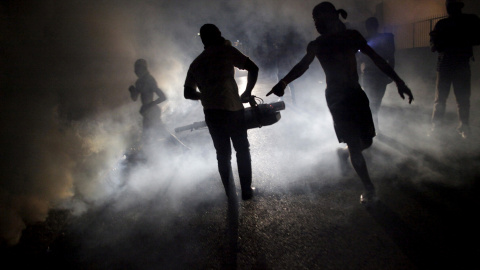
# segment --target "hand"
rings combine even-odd
[[[131,85],[129,88],[130,96],[133,101],[136,101],[138,97],[139,94],[136,88],[134,87],[136,86]]]
[[[405,99],[405,93],[409,98],[408,100],[410,105],[413,100],[413,95],[411,91],[405,83],[400,83],[402,84],[397,84],[398,92],[402,99]]]
[[[244,93],[243,92],[241,96],[240,96],[242,103],[248,103],[251,97],[251,93],[245,92]]]
[[[287,85],[285,82],[281,81],[279,81],[272,89],[270,92],[268,92],[266,96],[268,96],[272,94],[273,93],[278,96],[280,97],[284,95],[284,91]]]

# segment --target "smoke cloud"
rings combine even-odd
[[[122,195],[116,207],[121,208],[162,195],[171,199],[171,208],[181,207],[178,200],[201,184],[214,186],[220,197],[223,192],[217,171],[213,146],[207,130],[193,131],[180,137],[192,150],[186,155],[166,144],[148,152],[148,161],[132,168],[124,175],[126,153],[136,146],[141,130],[140,104],[131,101],[127,89],[136,79],[132,66],[137,58],[146,58],[151,73],[167,96],[167,101],[161,104],[163,121],[170,132],[176,127],[203,120],[201,104],[183,99],[183,84],[189,63],[204,49],[197,34],[204,23],[217,23],[225,38],[245,44],[244,52],[261,65],[261,79],[273,81],[269,62],[276,60],[267,51],[287,30],[295,29],[305,49],[306,43],[317,36],[311,18],[311,10],[319,1],[268,0],[228,1],[66,1],[52,0],[35,3],[23,1],[6,1],[0,5],[3,23],[1,27],[2,57],[0,110],[2,155],[0,183],[0,235],[2,242],[11,245],[19,241],[23,229],[29,224],[44,220],[52,208],[67,208],[77,215]],[[296,87],[306,93],[297,97],[304,107],[300,112],[283,111],[281,121],[273,126],[249,131],[254,169],[254,179],[286,179],[269,184],[281,189],[319,171],[318,164],[332,166],[332,145],[337,144],[330,117],[324,101],[322,72],[317,61]],[[353,24],[373,15],[377,1],[331,1],[339,8],[346,9]],[[325,170],[325,179],[329,179],[332,170]]]

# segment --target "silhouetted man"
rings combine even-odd
[[[381,71],[370,58],[360,53],[360,63],[362,64],[363,84],[363,88],[369,99],[371,111],[377,133],[379,132],[378,118],[378,114],[383,97],[384,97],[387,85],[392,82],[391,78]],[[365,24],[367,32],[367,44],[379,54],[393,69],[395,65],[394,52],[395,52],[394,37],[392,33],[379,33],[378,30],[379,25],[378,21],[375,17],[371,17],[366,20]]]
[[[446,103],[452,84],[456,100],[458,112],[459,124],[457,128],[458,133],[464,138],[468,138],[470,131],[469,121],[470,113],[471,79],[470,60],[473,56],[473,50],[472,45],[480,45],[480,20],[477,15],[469,14],[462,14],[463,2],[456,0],[446,0],[446,6],[448,17],[437,22],[433,30],[430,34],[431,48],[433,52],[438,52],[436,89],[432,119],[432,124],[431,135],[437,132],[439,127],[442,123],[446,108]]]
[[[205,120],[213,141],[217,156],[218,168],[227,196],[230,196],[231,184],[234,185],[231,166],[231,139],[236,154],[243,201],[253,197],[251,160],[244,114],[244,108],[242,103],[247,102],[256,83],[259,69],[255,63],[235,48],[231,46],[229,42],[223,38],[219,29],[214,24],[204,24],[200,30],[200,36],[204,46],[204,50],[192,63],[189,68],[184,87],[184,95],[185,99],[200,100],[204,109]],[[246,90],[239,96],[238,87],[234,78],[234,67],[248,71]],[[199,92],[195,91],[198,86]]]
[[[306,54],[279,83],[274,86],[267,96],[273,93],[278,96],[282,96],[286,87],[289,83],[303,75],[313,61],[317,57],[326,75],[327,88],[325,93],[327,104],[332,115],[336,134],[340,143],[345,142],[348,148],[352,165],[359,176],[365,188],[365,192],[360,197],[360,203],[366,203],[376,200],[375,188],[371,181],[362,151],[371,146],[375,131],[368,99],[358,82],[356,54],[359,50],[371,58],[380,69],[396,82],[400,96],[404,98],[405,93],[409,98],[410,103],[413,99],[411,91],[385,60],[378,55],[368,44],[357,30],[347,30],[345,24],[340,21],[339,14],[345,19],[348,15],[344,9],[337,10],[331,2],[323,2],[315,6],[312,13],[316,29],[322,35],[308,44]],[[348,153],[344,161],[348,158]]]
[[[156,80],[153,77],[149,72],[147,67],[147,63],[145,59],[137,59],[134,65],[134,71],[138,78],[133,87],[133,85],[129,87],[130,95],[132,100],[136,101],[140,95],[142,105],[140,111],[143,118],[143,122],[142,141],[148,143],[152,142],[154,135],[160,131],[161,127],[161,113],[160,108],[156,105],[166,100],[166,96],[162,90],[158,88]],[[154,101],[154,94],[158,96]]]

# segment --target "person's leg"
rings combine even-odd
[[[242,199],[248,199],[252,197],[252,186],[251,188],[252,180],[252,174],[251,157],[248,145],[249,143],[245,133],[245,136],[235,136],[237,143],[234,143],[236,152],[237,163],[240,181],[242,192]],[[233,142],[234,137],[232,137]]]
[[[252,173],[251,158],[248,139],[247,134],[247,130],[244,123],[244,111],[235,112],[233,119],[231,119],[232,128],[231,137],[234,148],[236,152],[238,170],[242,192],[242,199],[250,199],[252,196]]]
[[[347,142],[347,144],[350,155],[351,162],[353,167],[363,184],[365,189],[365,193],[361,197],[361,202],[364,203],[375,199],[375,188],[370,178],[368,171],[367,165],[364,157],[362,151],[370,145],[364,145],[360,139],[352,139]]]
[[[157,147],[156,126],[155,127],[156,119],[154,114],[147,111],[143,116],[143,127],[141,137],[141,143],[140,150],[138,158],[142,161],[147,161],[151,151],[155,147]]]
[[[371,110],[372,116],[376,130],[379,131],[378,118],[378,113],[380,109],[382,100],[385,94],[386,89],[386,85],[383,81],[383,79],[375,76],[371,76],[365,75],[364,78],[364,90],[369,100],[369,105]]]
[[[434,106],[432,116],[432,132],[442,123],[446,108],[446,103],[449,93],[451,85],[452,80],[451,79],[451,72],[443,71],[437,72],[436,90],[435,95]]]
[[[144,115],[142,121],[142,128],[141,141],[143,145],[148,145],[151,143],[153,130],[153,121],[148,115]]]
[[[340,171],[343,176],[346,176],[349,171],[349,167],[348,163],[349,153],[348,146],[345,147],[337,148],[337,157],[338,155],[339,165]]]
[[[469,135],[470,130],[469,125],[470,104],[471,88],[471,72],[468,64],[462,68],[460,68],[455,71],[455,75],[452,80],[453,84],[454,93],[456,98],[458,115],[459,119],[459,125],[457,129],[460,134],[466,139]]]
[[[219,174],[220,174],[222,182],[226,192],[226,195],[229,196],[229,188],[233,181],[233,177],[231,165],[231,148],[230,141],[229,137],[224,134],[220,131],[216,129],[209,129],[213,142],[216,152],[217,161]]]
[[[205,118],[216,152],[219,173],[221,177],[222,182],[224,186],[227,197],[231,189],[230,185],[234,184],[232,171],[231,164],[231,150],[230,137],[228,131],[225,127],[227,122],[228,122],[226,116],[220,111],[209,112],[205,111]]]

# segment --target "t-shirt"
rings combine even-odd
[[[437,70],[449,70],[454,69],[458,66],[468,65],[470,59],[473,55],[473,51],[472,46],[477,44],[478,42],[480,30],[480,20],[477,15],[469,14],[459,14],[461,15],[448,17],[437,22],[433,30],[430,34],[431,39],[430,40],[432,48],[438,52],[438,59]]]
[[[234,78],[235,73],[234,68],[244,69],[248,57],[235,48],[229,45],[214,45],[206,48],[192,63],[189,68],[184,86],[189,87],[194,89],[198,88],[201,93],[201,101],[204,109],[218,109],[232,111],[237,111],[244,108],[239,95],[237,83]]]

